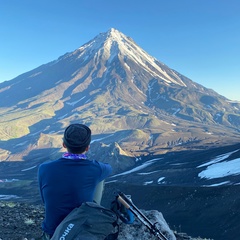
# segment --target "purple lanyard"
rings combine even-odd
[[[87,156],[84,154],[75,154],[66,152],[66,154],[65,152],[62,156],[62,158],[71,159],[87,159]]]

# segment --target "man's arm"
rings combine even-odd
[[[41,166],[40,164],[38,171],[38,183],[40,195],[43,203],[44,203],[44,199],[42,191],[42,171]]]
[[[109,176],[110,176],[112,172],[112,168],[110,164],[106,163],[98,162],[101,167],[102,171],[102,173],[100,177],[100,181],[104,180],[105,179]]]

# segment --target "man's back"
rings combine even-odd
[[[42,198],[45,205],[45,210],[46,214],[43,223],[43,230],[47,233],[51,235],[53,234],[57,226],[70,211],[76,207],[80,206],[84,202],[89,201],[93,201],[94,192],[97,184],[110,175],[112,170],[111,165],[85,159],[73,159],[61,158],[57,160],[44,163],[39,167],[39,172],[38,176],[39,180],[39,185]]]

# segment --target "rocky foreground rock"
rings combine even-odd
[[[34,240],[38,239],[41,234],[41,223],[43,219],[44,215],[44,211],[43,206],[39,205],[32,205],[24,203],[14,202],[0,202],[0,240]],[[120,231],[118,239],[121,240],[154,240],[157,238],[151,235],[147,228],[139,221],[135,220],[134,224],[130,225],[127,225],[123,223],[120,223]],[[149,211],[142,211],[153,223],[158,221],[157,227],[167,236],[169,240],[200,240],[203,238],[193,238],[184,233],[177,233],[170,230],[168,226],[161,213],[155,210]]]

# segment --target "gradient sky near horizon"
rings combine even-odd
[[[106,32],[111,28],[115,28],[133,39],[137,44],[151,55],[168,66],[196,82],[214,90],[220,94],[232,100],[240,100],[240,0],[234,0],[123,0],[108,0],[102,1],[94,0],[0,0],[0,82],[13,79],[19,75],[58,58],[68,52],[73,51],[92,39],[101,32]]]

